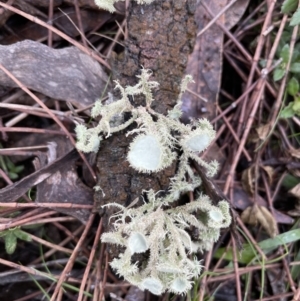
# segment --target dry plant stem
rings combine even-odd
[[[47,223],[62,222],[76,221],[78,220],[72,217],[64,216],[62,216],[60,217],[49,218],[45,219],[35,220],[31,222],[29,222],[23,225],[22,223],[22,226],[39,224],[39,223],[43,224]],[[12,219],[8,218],[2,218],[1,221],[1,223],[11,223],[12,221]],[[20,219],[18,220],[22,221],[24,220]],[[55,212],[52,213],[55,214]],[[13,222],[16,223],[16,221]]]
[[[255,156],[254,167],[254,203],[257,203],[258,195],[258,187],[259,169],[259,163],[261,159],[261,149],[260,149],[256,152]],[[259,120],[258,122],[260,123]]]
[[[80,10],[78,3],[78,0],[74,0],[74,4],[77,18],[78,24],[79,30],[80,28],[80,33],[82,41],[83,44],[86,49],[88,50],[87,39],[85,35],[83,26],[82,21]]]
[[[286,83],[288,75],[288,73],[291,63],[292,56],[297,38],[299,26],[298,25],[293,28],[293,30],[292,35],[290,43],[290,54],[288,62],[287,62],[285,70],[285,74],[281,82],[280,88],[278,94],[275,104],[274,104],[272,116],[270,122],[272,125],[276,122],[276,119],[281,106],[284,92],[286,88]]]
[[[4,203],[0,202],[0,207],[13,208],[44,208],[42,207],[51,208],[73,208],[88,209],[92,209],[93,207],[93,205],[78,204],[68,203],[27,203],[29,204],[23,203],[15,203],[17,202],[11,203]]]
[[[202,279],[200,284],[199,295],[198,301],[203,301],[204,299],[205,292],[205,288],[207,284],[207,275],[205,275]],[[207,254],[205,262],[205,265],[204,270],[208,271],[211,262],[213,249],[211,249]]]
[[[57,296],[56,301],[62,301],[63,293],[63,289],[61,288],[60,287],[59,292]]]
[[[275,217],[274,209],[272,200],[270,188],[268,184],[268,182],[265,174],[263,173],[262,172],[262,177],[263,181],[266,194],[269,207],[270,211],[272,214],[274,219],[276,220]],[[279,233],[278,230],[278,226],[277,229],[277,233]]]
[[[203,101],[207,103],[209,101],[207,99],[203,97],[199,94],[193,91],[188,88],[187,87],[186,92],[187,92],[191,94],[196,97],[202,101]]]
[[[99,298],[98,300],[103,300],[105,287],[106,285],[108,270],[108,264],[109,260],[108,259],[108,254],[106,250],[105,253],[105,266],[103,280],[101,287]]]
[[[247,123],[243,133],[242,138],[239,145],[234,157],[233,158],[233,162],[231,163],[229,173],[225,183],[224,192],[226,194],[228,194],[229,190],[230,187],[234,178],[235,170],[242,152],[243,147],[244,147],[254,119],[263,91],[263,87],[262,86],[258,94],[255,103],[253,107]]]
[[[289,16],[285,15],[283,17],[279,28],[274,42],[267,60],[266,68],[264,69],[268,72],[266,73],[270,73],[271,69],[274,69],[270,66],[272,66],[273,60],[275,56],[276,51],[282,35],[284,29]],[[276,102],[274,107],[275,108],[276,106]],[[273,124],[273,122],[269,123],[272,124]],[[277,98],[278,100],[278,97]],[[277,117],[277,114],[276,115]]]
[[[16,132],[33,133],[38,134],[57,135],[61,135],[65,136],[65,133],[62,132],[57,130],[39,129],[35,128],[15,127],[6,127],[0,126],[0,132],[4,133],[9,132]],[[75,134],[71,134],[74,136],[75,138]],[[23,149],[22,147],[21,149]]]
[[[240,279],[238,271],[238,263],[237,248],[235,239],[234,235],[231,235],[232,246],[233,254],[233,262],[235,274],[236,288],[237,295],[237,299],[238,301],[242,301],[241,286]]]
[[[101,274],[102,268],[102,264],[104,253],[105,248],[105,244],[101,244],[99,252],[99,254],[98,258],[96,262],[96,271],[95,284],[95,288],[93,297],[93,301],[98,301],[98,295],[99,297],[101,286],[100,288],[101,283],[101,279],[102,273]]]
[[[34,209],[27,212],[26,213],[22,213],[18,215],[14,218],[7,218],[7,222],[9,221],[10,223],[13,222],[21,221],[26,218],[32,217],[37,215],[42,214],[46,211],[45,210],[38,208],[36,209]]]
[[[275,198],[277,195],[281,186],[282,182],[284,179],[287,173],[288,172],[284,171],[277,182],[276,185],[275,189],[271,198],[271,202],[273,203],[274,202]]]
[[[95,214],[91,214],[84,230],[74,250],[59,279],[57,283],[54,291],[50,300],[51,301],[56,301],[56,298],[59,291],[68,274],[71,270],[77,255],[89,231],[93,221],[95,217]]]
[[[237,25],[239,25],[234,34],[235,37],[240,37],[246,29],[247,25],[247,24],[250,20],[251,26],[253,22],[254,23],[252,19],[253,19],[254,15],[258,13],[262,8],[265,4],[265,3],[263,0],[246,18],[242,21],[243,22]],[[233,45],[233,41],[229,39],[225,44],[224,43],[223,49],[231,49],[231,48]]]
[[[13,183],[5,172],[0,168],[0,175],[4,180],[7,184],[12,184]]]
[[[61,247],[60,246],[49,242],[45,240],[35,236],[29,233],[27,233],[31,238],[32,240],[37,242],[50,248],[51,249],[56,249],[54,250],[62,252],[64,253],[71,254],[73,250],[67,248]]]
[[[214,270],[215,273],[220,274],[226,274],[228,275],[215,276],[211,276],[208,281],[209,282],[214,282],[226,280],[227,279],[223,277],[231,276],[229,277],[232,278],[235,276],[230,274],[234,271],[234,268],[230,268],[226,267],[227,268],[223,268]],[[238,272],[240,276],[250,272],[253,272],[261,270],[261,265],[256,265],[254,266],[242,267],[238,269]],[[277,269],[281,267],[281,263],[270,263],[272,264],[267,264],[265,265],[265,269]],[[298,261],[296,262],[290,262],[288,265],[289,268],[295,266],[300,266],[300,262]]]
[[[100,57],[95,52],[91,50],[86,48],[82,45],[68,36],[52,26],[41,20],[20,10],[15,8],[10,5],[5,4],[1,2],[0,1],[0,6],[1,6],[22,16],[29,20],[46,28],[50,30],[69,42],[85,53],[87,54],[102,64],[110,70],[111,70],[109,64]]]
[[[4,259],[0,258],[0,264],[7,266],[20,271],[28,273],[32,275],[37,275],[47,278],[45,279],[49,279],[53,278],[58,279],[59,277],[60,276],[50,275],[46,273],[42,272],[41,272],[31,267],[28,267],[14,263]],[[73,278],[68,278],[68,282],[76,283],[80,283],[80,280]]]
[[[31,216],[31,217],[20,220],[14,221],[9,222],[9,224],[4,224],[6,225],[0,224],[0,231],[2,231],[13,227],[25,225],[23,224],[30,224],[30,222],[34,222],[38,219],[47,216],[52,215],[57,213],[54,211],[49,211],[35,216]]]
[[[250,86],[242,95],[221,113],[212,120],[211,123],[214,123],[220,119],[232,110],[236,108],[239,103],[255,88],[258,83],[258,81],[257,81]]]
[[[59,244],[59,246],[63,246],[70,242],[72,240],[76,241],[76,242],[78,241],[77,237],[76,240],[73,238],[75,237],[83,230],[85,226],[83,225],[77,229],[76,230],[72,235],[72,236],[67,237],[62,241]],[[43,258],[42,257],[40,257],[36,258],[33,262],[31,262],[32,265],[40,263],[43,260],[41,259],[46,259],[53,255],[53,254],[58,250],[52,249],[43,254]]]
[[[230,244],[227,244],[226,248],[224,252],[221,256],[217,262],[214,266],[212,270],[213,273],[218,273],[220,272],[216,272],[219,268],[219,267],[222,263],[224,258],[226,255],[226,254],[230,248]],[[209,279],[215,277],[213,276],[209,276],[208,279],[209,282]]]
[[[232,57],[232,55],[230,55],[229,51],[224,51],[224,55],[227,60],[244,82],[247,82],[247,77],[246,75],[241,69],[238,65],[236,61]],[[246,67],[249,64],[245,64]]]
[[[112,43],[110,45],[106,54],[106,58],[110,58],[112,52],[116,44],[119,43],[116,41],[120,38],[121,34],[124,34],[122,30],[126,25],[126,19],[124,19],[121,25],[121,28],[118,29],[117,33],[114,38]]]
[[[26,113],[23,113],[19,114],[11,119],[5,123],[6,128],[7,127],[11,127],[18,123],[27,117],[28,117],[28,114]],[[38,104],[36,103],[32,106],[34,107],[38,107]]]
[[[292,301],[299,301],[300,299],[300,288],[298,288],[296,292],[294,294]]]
[[[216,23],[232,41],[246,58],[250,63],[252,61],[252,57],[243,46],[229,30],[221,23],[217,21]],[[210,9],[206,4],[206,3],[202,1],[202,2],[199,3],[206,9],[209,14],[213,17],[213,14]]]
[[[39,291],[32,293],[24,297],[19,298],[12,301],[20,301],[35,300],[35,297],[36,299],[39,295],[43,295],[43,292]]]
[[[0,63],[0,68],[4,73],[8,75],[8,77],[12,79],[19,87],[36,101],[41,107],[45,109],[45,110],[60,127],[66,134],[69,139],[74,146],[74,148],[76,143],[73,137],[62,123],[48,108],[41,100],[37,97],[26,87],[12,74],[1,64]],[[80,152],[79,153],[80,155],[83,160],[88,168],[93,178],[96,180],[96,176],[93,170],[87,160],[85,156]],[[1,3],[0,1],[0,5],[2,5]]]
[[[48,24],[52,26],[53,24],[53,0],[50,0],[49,2],[48,19]],[[52,31],[48,29],[48,41],[47,43],[49,47],[52,47],[53,39],[53,33]]]
[[[25,224],[28,225],[39,223],[45,223],[62,222],[68,222],[79,221],[75,218],[70,216],[62,216],[60,217],[46,218],[38,220],[33,221]]]
[[[247,122],[246,127],[236,154],[230,167],[229,175],[228,175],[225,186],[224,191],[225,194],[228,193],[229,188],[234,177],[234,172],[240,157],[242,148],[245,145],[247,137],[252,125],[256,111],[258,107],[259,101],[263,93],[266,82],[265,75],[259,81],[256,88],[259,91],[254,91],[252,97],[255,101],[252,111]],[[269,56],[267,61],[267,65],[265,69],[268,71],[271,66],[278,44],[286,22],[286,18],[284,18],[282,22],[272,48]],[[265,21],[262,31],[263,34],[265,28],[267,27],[267,23]],[[256,55],[255,53],[255,57],[257,57]],[[286,79],[286,74],[285,77]]]
[[[231,0],[224,8],[220,10],[216,16],[214,16],[212,20],[197,34],[197,38],[198,37],[201,35],[213,25],[233,4],[238,0]]]
[[[283,256],[283,257],[282,260],[283,266],[288,279],[289,284],[291,288],[294,293],[296,292],[296,285],[292,277],[291,272],[289,268],[288,263],[285,255],[284,257],[284,253],[285,253],[282,247],[280,247],[279,252],[280,255]]]
[[[88,278],[90,270],[92,266],[93,261],[97,247],[100,241],[100,237],[102,229],[102,225],[103,221],[102,218],[98,226],[97,231],[95,236],[94,241],[86,267],[82,280],[77,301],[82,301],[83,294],[86,282]]]
[[[289,284],[294,293],[296,290],[295,284],[292,278],[292,276],[285,256],[283,256],[284,255],[284,251],[282,247],[280,247],[279,250],[279,254],[284,257],[282,259],[283,266],[288,279]],[[274,214],[273,201],[271,195],[271,193],[267,182],[266,175],[264,174],[262,174],[263,178],[263,180],[266,192],[267,192],[267,197],[269,205],[274,218]],[[278,230],[277,228],[277,232],[278,234]],[[272,196],[275,197],[276,195]]]
[[[239,139],[237,135],[232,127],[230,123],[226,117],[227,116],[223,116],[222,118],[224,121],[227,127],[231,133],[234,138],[234,139],[238,145],[240,143]],[[252,161],[252,159],[248,152],[244,147],[243,150],[242,150],[244,154],[248,161]],[[220,114],[222,112],[218,104],[217,106],[217,110]]]
[[[290,300],[286,298],[293,296],[293,293],[283,293],[281,294],[277,294],[279,295],[264,298],[253,300],[254,301],[266,301],[281,300],[285,300],[283,299]],[[296,300],[299,301],[299,300],[300,299]]]
[[[31,151],[34,150],[44,151],[49,149],[49,146],[47,145],[38,145],[34,146],[24,147],[16,148],[12,148],[0,149],[0,155],[8,155],[8,154],[12,156],[15,155],[15,151],[17,151],[24,150],[22,151],[31,150]],[[8,184],[13,184],[12,182]]]
[[[47,107],[45,108],[47,108],[46,113],[44,108],[37,107],[30,105],[31,106],[17,104],[11,103],[0,103],[0,108],[5,108],[19,111],[34,115],[45,117],[49,118],[49,111],[61,118],[66,117],[71,113],[69,112],[63,112],[55,110],[52,110]],[[85,111],[88,108],[84,108]]]
[[[261,56],[261,54],[265,40],[265,36],[263,34],[266,30],[271,22],[272,15],[276,2],[274,0],[268,10],[264,23],[262,27],[258,42],[253,59],[247,83],[246,88],[250,87],[253,81],[253,79],[257,66],[259,60]],[[243,129],[244,120],[245,116],[246,106],[249,106],[248,99],[246,98],[244,103],[243,104],[241,111],[238,127],[238,134],[240,135]],[[252,97],[252,99],[251,103],[253,102],[257,103],[257,102],[256,98]]]
[[[261,249],[260,247],[247,228],[244,224],[242,220],[241,220],[239,216],[236,217],[237,224],[241,227],[243,231],[254,247],[258,252],[260,255],[262,259],[263,257],[266,261],[266,257],[264,253]]]
[[[60,230],[60,231],[64,232],[67,238],[69,237],[73,239],[75,243],[77,243],[79,239],[77,237],[74,231],[74,234],[67,228],[61,224],[57,222],[55,222],[52,224]],[[90,252],[85,245],[84,247],[82,247],[81,253],[88,258],[90,253]],[[82,226],[78,228],[81,229],[82,229]]]

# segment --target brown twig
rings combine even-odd
[[[67,275],[71,270],[77,255],[89,231],[95,216],[94,214],[91,214],[84,230],[74,250],[69,259],[69,260],[61,274],[57,283],[54,291],[51,297],[50,301],[55,301],[61,287],[67,276]]]

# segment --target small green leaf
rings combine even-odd
[[[290,68],[290,72],[295,73],[300,73],[300,63],[294,63],[292,64],[291,64]]]
[[[267,60],[265,59],[261,59],[259,62],[260,66],[263,68],[265,68],[267,64]]]
[[[11,180],[15,180],[18,179],[19,176],[17,176],[19,175],[13,172],[8,172],[8,175]]]
[[[295,115],[295,111],[293,109],[293,104],[295,103],[291,102],[286,106],[286,107],[282,109],[279,116],[281,117],[279,118],[283,118],[285,119],[293,117]]]
[[[285,73],[285,70],[284,70],[280,68],[276,68],[274,71],[273,75],[273,79],[274,81],[278,81],[278,80],[282,79]]]
[[[293,111],[298,114],[300,113],[300,99],[299,97],[295,97],[294,100],[292,107]]]
[[[25,165],[18,165],[20,166],[15,166],[14,171],[15,173],[19,173],[23,171],[25,167],[23,166]]]
[[[0,232],[0,237],[2,237],[6,236],[8,231],[6,230]]]
[[[280,52],[280,56],[285,64],[288,62],[290,54],[290,49],[288,44],[285,44],[282,48]]]
[[[29,241],[27,242],[31,241],[31,236],[27,233],[19,229],[18,229],[14,231],[15,236],[20,239],[25,241]]]
[[[299,0],[285,0],[282,5],[281,8],[281,12],[285,14],[289,14],[287,13],[293,12],[297,9],[298,1]]]
[[[295,26],[300,24],[300,9],[297,9],[297,10],[293,15],[290,22],[290,26]]]
[[[5,241],[5,247],[7,254],[13,254],[16,248],[17,244],[17,238],[14,234],[14,231],[8,231],[6,236],[4,237]]]
[[[299,84],[298,80],[294,77],[292,77],[289,81],[287,87],[288,93],[293,96],[294,96],[298,93],[299,89]]]
[[[258,243],[259,246],[265,254],[267,254],[278,247],[286,244],[300,240],[300,229],[295,229],[276,236],[276,237],[265,240]],[[250,246],[249,244],[245,244],[240,254],[237,258],[238,262],[245,264],[249,264],[254,258],[258,254],[255,254],[255,250],[254,246]],[[215,258],[223,258],[229,261],[233,261],[233,252],[231,247],[227,252],[225,248],[219,248],[215,254]],[[225,252],[225,257],[224,255]]]
[[[296,185],[300,183],[300,178],[294,176],[290,174],[286,174],[286,175],[283,180],[281,184],[285,189],[289,190],[296,186]]]

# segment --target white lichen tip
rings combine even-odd
[[[76,146],[78,150],[88,153],[89,152],[97,152],[99,148],[101,139],[98,135],[94,128],[88,129],[83,125],[79,124],[75,127],[75,132],[77,137],[77,141]]]
[[[149,248],[148,243],[145,236],[143,234],[136,232],[135,232],[131,234],[128,240],[128,246],[132,255],[135,253],[142,253],[146,251]]]
[[[200,119],[196,129],[192,131],[188,134],[182,139],[181,144],[189,150],[193,152],[197,152],[197,153],[201,152],[207,148],[215,137],[215,131],[214,131],[212,126],[209,122],[209,121],[205,119]]]
[[[113,13],[115,11],[114,4],[116,2],[121,1],[119,0],[95,0],[96,5],[97,5],[102,9],[108,10],[109,12]],[[134,0],[139,4],[149,4],[155,0]],[[123,1],[125,0],[121,0]]]
[[[156,295],[160,295],[163,293],[164,289],[162,282],[158,279],[157,278],[153,278],[149,277],[144,279],[141,284],[141,287],[144,291],[144,289],[149,290],[152,294]]]
[[[175,294],[185,294],[192,288],[191,281],[188,281],[186,278],[182,277],[178,277],[174,279],[171,284],[170,287],[169,291]]]
[[[142,134],[137,136],[133,141],[130,146],[127,158],[131,166],[135,169],[140,172],[153,172],[158,171],[170,165],[174,157],[170,149],[162,144],[158,139],[158,138],[152,135],[146,135]]]

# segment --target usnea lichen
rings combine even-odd
[[[113,243],[123,246],[126,251],[112,261],[111,265],[119,275],[124,277],[128,281],[142,289],[147,289],[158,296],[166,290],[178,294],[184,294],[191,288],[193,278],[199,276],[201,269],[201,262],[195,258],[191,260],[189,254],[210,249],[212,245],[219,237],[220,229],[229,226],[231,219],[229,213],[229,204],[225,201],[219,202],[218,206],[213,206],[207,196],[201,194],[196,201],[170,209],[168,197],[158,198],[151,189],[147,194],[148,202],[137,208],[126,208],[118,204],[110,204],[106,206],[117,206],[120,212],[115,215],[114,227],[115,231],[110,233],[104,233],[101,238],[102,242]],[[148,259],[142,262],[142,266],[138,266],[139,262],[132,262],[132,256],[136,253],[143,253],[149,250],[150,252]],[[189,231],[192,227],[195,233],[192,240]]]
[[[181,206],[174,206],[174,202],[187,192],[193,191],[201,185],[201,178],[195,174],[189,163],[191,158],[206,169],[207,176],[212,176],[216,173],[218,166],[217,161],[207,162],[200,158],[199,154],[209,146],[215,137],[215,132],[209,121],[205,119],[194,121],[190,124],[184,126],[179,120],[182,114],[181,107],[181,96],[192,79],[189,75],[182,81],[180,94],[176,106],[168,112],[167,116],[155,112],[151,107],[153,100],[153,89],[158,88],[158,83],[150,80],[151,71],[142,68],[138,83],[134,86],[122,87],[116,80],[116,88],[120,90],[121,99],[105,105],[98,101],[92,110],[92,117],[102,116],[99,123],[95,128],[88,129],[83,125],[78,125],[76,129],[78,149],[85,152],[98,151],[99,147],[101,153],[101,140],[107,138],[114,133],[124,130],[127,137],[135,136],[131,141],[127,155],[127,159],[131,167],[140,173],[151,173],[160,171],[168,167],[176,160],[178,165],[176,173],[170,180],[170,186],[167,193],[163,197],[159,197],[159,193],[152,190],[146,192],[147,200],[143,205],[137,208],[126,208],[117,203],[111,203],[106,206],[114,206],[120,210],[116,215],[112,216],[114,231],[109,233],[104,233],[101,238],[103,242],[120,245],[124,251],[111,262],[111,267],[128,281],[142,289],[146,289],[154,294],[159,295],[166,291],[178,294],[184,294],[191,288],[194,277],[199,276],[201,269],[201,264],[197,258],[191,259],[190,254],[209,250],[219,237],[221,229],[229,226],[231,220],[228,201],[220,201],[217,205],[213,205],[211,201],[206,195],[200,194],[196,200]],[[144,95],[145,105],[134,107],[128,99],[137,95]],[[135,261],[135,254],[145,254],[143,262]],[[125,131],[131,123],[136,123],[138,127],[130,131]],[[130,117],[125,121],[122,117],[126,112]]]
[[[114,3],[121,1],[119,0],[95,0],[95,3],[102,9],[103,9],[107,10],[112,13],[116,10],[114,6]],[[139,4],[149,4],[153,2],[155,0],[134,0]],[[126,0],[121,0],[124,1]]]

